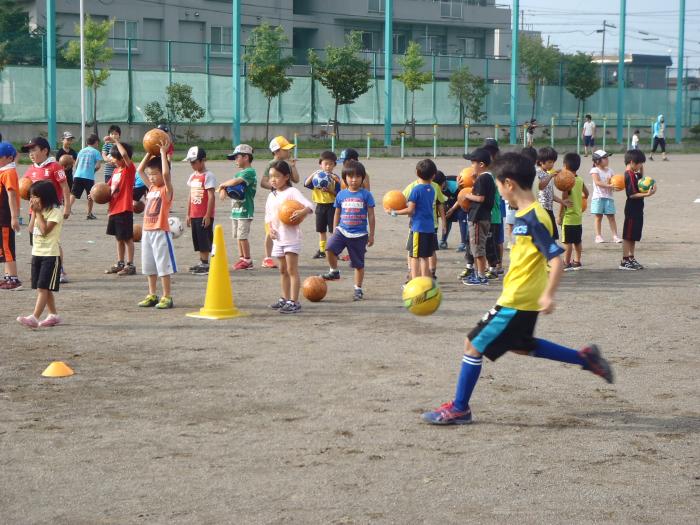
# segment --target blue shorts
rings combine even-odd
[[[350,266],[355,269],[362,269],[365,265],[365,256],[367,248],[368,239],[368,235],[357,237],[347,237],[336,229],[328,241],[325,249],[338,256],[346,247],[350,258]]]
[[[593,136],[584,136],[584,145],[587,147],[593,147],[595,143],[595,140]]]
[[[611,198],[600,198],[596,199],[593,199],[591,205],[591,214],[598,215],[615,215],[616,212],[615,207],[615,201]]]
[[[536,342],[534,338],[534,331],[539,311],[523,311],[497,305],[483,316],[481,320],[477,325],[468,335],[469,341],[481,354],[494,361],[507,352],[513,350],[520,350],[530,352],[534,349]]]

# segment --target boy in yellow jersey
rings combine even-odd
[[[308,176],[304,182],[304,186],[312,190],[312,200],[316,205],[315,209],[316,221],[316,230],[319,235],[319,249],[313,257],[315,259],[327,258],[325,252],[328,232],[333,233],[335,210],[334,206],[336,195],[340,189],[340,179],[333,172],[337,162],[337,156],[331,151],[325,151],[320,154],[319,161],[320,169]]]
[[[549,215],[537,201],[531,190],[535,177],[535,170],[530,160],[517,153],[505,153],[492,166],[492,173],[496,178],[500,195],[518,209],[513,232],[515,242],[512,248],[510,268],[504,279],[503,291],[494,308],[489,311],[468,335],[454,400],[443,404],[434,411],[424,413],[421,418],[428,423],[440,425],[472,423],[469,401],[480,374],[483,355],[494,361],[508,351],[582,366],[582,368],[602,377],[609,383],[613,383],[613,371],[596,345],[589,345],[580,350],[571,349],[533,336],[538,313],[550,314],[555,310],[554,296],[561,278],[562,264],[560,255],[563,251],[552,238],[553,228]],[[547,262],[552,269],[547,271]]]
[[[562,226],[562,241],[565,245],[564,262],[564,271],[579,271],[582,267],[581,261],[582,251],[582,210],[583,197],[588,198],[589,192],[582,179],[576,173],[580,167],[581,157],[575,153],[567,153],[562,160],[565,168],[576,175],[574,186],[570,190],[562,192],[562,201],[571,205],[567,207],[563,206],[560,209],[559,222]]]

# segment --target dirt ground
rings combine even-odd
[[[675,156],[668,163],[648,162],[647,173],[658,180],[659,192],[647,201],[644,238],[636,253],[644,272],[618,272],[621,245],[593,245],[592,217],[584,218],[584,271],[566,274],[558,296],[558,311],[539,320],[538,335],[574,347],[595,340],[614,364],[617,380],[613,386],[573,366],[513,355],[485,365],[472,402],[474,425],[444,429],[420,423],[420,413],[452,398],[465,335],[499,296],[499,282],[477,292],[456,280],[464,260],[455,251],[459,231],[452,231],[449,250],[439,252],[438,272],[445,298],[439,312],[428,318],[413,317],[401,306],[407,220],[378,213],[376,244],[368,253],[364,303],[352,303],[352,275],[341,262],[342,280],[330,284],[329,296],[319,304],[304,302],[302,315],[282,316],[265,307],[279,296],[277,271],[260,269],[265,191],[258,191],[252,237],[256,270],[231,274],[236,304],[251,316],[227,321],[207,321],[184,317],[203,304],[207,279],[179,272],[174,281],[175,310],[143,310],[135,305],[146,293],[145,278],[102,275],[115,258],[114,242],[105,235],[106,207],[97,205],[98,221],[84,221],[85,200],[78,202],[64,230],[65,265],[73,282],[62,287],[57,300],[66,325],[35,331],[18,326],[14,317],[30,313],[36,296],[31,290],[0,294],[3,335],[0,357],[0,522],[9,524],[182,523],[696,523],[700,515],[699,300],[700,274],[698,256],[700,156]],[[367,161],[375,197],[411,182],[416,159]],[[312,220],[306,220],[301,278],[326,270],[325,262],[310,259],[318,246]],[[184,218],[188,164],[175,162],[176,214]],[[44,379],[39,374],[51,360],[65,360],[77,373],[66,379]],[[181,270],[196,262],[188,231],[174,243]],[[226,202],[217,204],[217,220],[225,226],[229,261],[235,262]],[[22,277],[28,280],[29,237],[24,231],[18,240]],[[446,158],[437,165],[452,175],[465,165],[462,159]],[[234,173],[230,163],[209,163],[220,181]],[[305,159],[298,164],[305,175],[318,165]],[[620,227],[624,196],[616,194]],[[622,156],[612,157],[615,171],[622,169]],[[267,161],[261,157],[255,164],[260,173]]]

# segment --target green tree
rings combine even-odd
[[[573,55],[567,55],[564,57],[565,61],[565,88],[578,100],[577,109],[577,119],[578,119],[583,105],[587,99],[597,92],[600,87],[600,81],[598,75],[598,69],[596,65],[592,63],[590,55],[580,52]]]
[[[9,64],[18,65],[32,65],[41,64],[42,54],[42,28],[31,29],[30,24],[29,13],[23,9],[16,0],[0,0],[0,40],[0,69]]]
[[[406,89],[410,92],[412,97],[411,106],[411,137],[415,140],[415,125],[416,125],[414,113],[415,107],[415,91],[423,91],[423,86],[432,81],[432,73],[422,71],[425,65],[425,61],[421,53],[421,48],[418,43],[413,41],[408,44],[404,56],[397,61],[402,68],[402,73],[397,76],[398,80],[403,83]]]
[[[187,142],[191,142],[196,136],[193,131],[192,124],[205,116],[205,110],[196,101],[192,95],[193,91],[192,87],[186,84],[178,83],[174,83],[166,87],[166,97],[165,108],[157,101],[150,102],[143,108],[147,121],[155,125],[162,123],[166,119],[172,131],[173,136],[177,137],[176,129],[179,124],[185,122],[188,124],[184,137]]]
[[[360,96],[368,91],[371,87],[370,72],[370,62],[358,56],[362,48],[361,33],[354,31],[346,35],[346,45],[339,47],[327,46],[325,51],[326,57],[323,61],[313,50],[309,50],[308,56],[313,78],[319,80],[324,87],[330,92],[335,101],[334,116],[334,132],[339,139],[338,109],[340,105],[351,104]]]
[[[266,141],[268,138],[270,111],[272,100],[290,89],[293,80],[286,75],[286,70],[295,63],[292,56],[284,57],[281,49],[289,42],[281,26],[271,26],[265,22],[254,29],[248,41],[244,59],[247,65],[247,75],[249,83],[259,89],[267,100],[266,124],[265,133]]]
[[[107,46],[113,23],[110,19],[99,23],[87,15],[84,22],[84,56],[85,78],[86,87],[92,89],[93,95],[93,121],[94,133],[99,135],[97,113],[97,94],[98,88],[103,86],[110,75],[110,71],[107,63],[112,59],[113,49]],[[72,40],[62,53],[65,59],[70,63],[80,65],[80,40]],[[80,36],[80,25],[76,24],[75,33]]]
[[[535,112],[538,88],[541,84],[553,82],[556,78],[557,72],[557,67],[561,59],[560,53],[556,47],[543,45],[540,37],[522,35],[520,49],[520,61],[523,69],[526,71],[528,79],[528,93],[532,101],[532,105],[531,118],[535,118]]]
[[[469,124],[481,121],[486,117],[486,112],[482,110],[488,91],[486,80],[473,74],[467,67],[462,67],[454,71],[449,80],[449,93],[451,97],[458,101],[459,106],[460,122],[462,123],[466,120]]]

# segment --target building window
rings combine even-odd
[[[112,46],[114,50],[125,51],[129,49],[129,40],[132,40],[131,45],[131,49],[133,50],[137,48],[137,22],[124,20],[114,20],[112,30]]]
[[[312,14],[312,8],[309,0],[293,0],[293,14],[308,15]]]
[[[385,1],[383,0],[368,0],[368,10],[369,12],[380,13],[384,13],[385,11]]]
[[[210,32],[211,52],[219,54],[231,54],[232,50],[232,27],[212,26],[211,25]]]
[[[362,50],[365,51],[375,51],[375,43],[376,37],[375,33],[366,31],[361,31],[357,31],[361,34]]]
[[[406,39],[406,35],[401,33],[393,33],[393,54],[405,54],[407,46]]]
[[[432,55],[445,54],[447,46],[446,45],[446,37],[439,35],[427,35],[420,38],[419,41],[423,50],[424,54],[428,55]]]
[[[475,38],[461,37],[457,39],[459,43],[458,48],[458,54],[468,57],[477,57],[479,53],[478,44],[478,40]]]
[[[441,0],[441,17],[448,18],[455,18],[462,19],[462,7],[463,3],[462,0]]]

